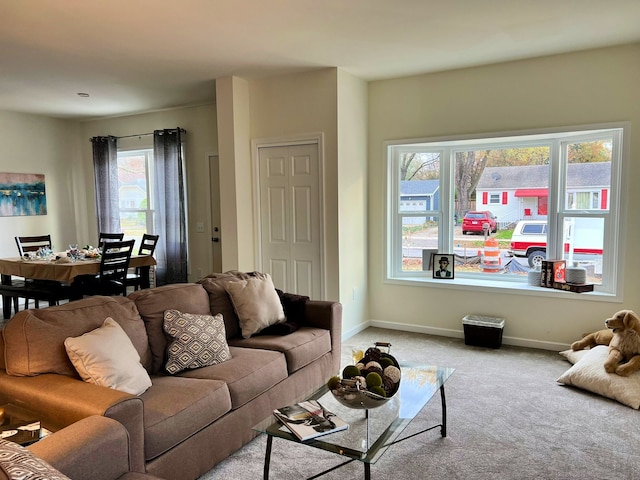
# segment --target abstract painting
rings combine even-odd
[[[45,178],[43,174],[0,173],[0,217],[11,216],[22,216],[43,215],[47,215],[45,184]]]

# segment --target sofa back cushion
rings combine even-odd
[[[168,343],[171,339],[164,331],[163,327],[165,311],[172,309],[191,314],[210,314],[208,295],[202,285],[191,283],[181,283],[162,286],[156,288],[139,290],[130,294],[128,298],[134,302],[144,322],[148,337],[150,350],[153,360],[152,373],[158,373],[164,370],[164,365],[166,361],[166,352]]]
[[[20,311],[6,325],[3,332],[5,344],[5,361],[7,373],[11,375],[32,376],[44,373],[54,373],[77,377],[77,372],[70,360],[65,349],[64,342],[67,337],[76,337],[100,327],[108,316],[113,318],[122,328],[130,339],[140,357],[142,365],[149,371],[151,367],[151,354],[146,330],[134,303],[125,297],[114,297],[94,296],[81,300],[75,301],[62,305],[41,309]]]

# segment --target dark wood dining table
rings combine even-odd
[[[56,260],[35,259],[25,260],[19,257],[7,258],[0,259],[0,286],[12,286],[12,276],[38,280],[51,280],[63,283],[71,284],[77,275],[96,274],[100,272],[100,258],[89,258],[79,259],[73,262],[64,257],[67,253],[58,255],[63,258]],[[142,288],[149,288],[149,271],[152,266],[156,265],[156,261],[152,255],[131,255],[130,268],[141,267]],[[11,306],[11,297],[3,295],[3,315],[5,319],[10,318]]]

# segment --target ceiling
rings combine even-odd
[[[384,79],[628,43],[640,42],[640,0],[181,0],[0,0],[0,109],[79,119],[131,114],[151,110],[214,102],[216,77],[233,76],[253,78],[335,66],[365,80]]]

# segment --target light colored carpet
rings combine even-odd
[[[616,402],[570,387],[557,384],[556,379],[571,365],[556,352],[505,346],[497,350],[466,346],[463,340],[370,328],[343,343],[343,365],[350,363],[351,346],[370,347],[377,341],[392,342],[391,353],[399,360],[454,367],[456,371],[446,384],[448,436],[442,439],[437,429],[391,447],[381,459],[371,467],[372,480],[457,479],[620,479],[640,479],[640,431],[639,412]],[[312,476],[342,461],[342,457],[281,439],[274,439],[270,478],[276,480],[298,480]],[[203,476],[201,480],[228,479],[262,479],[266,436],[261,435]],[[407,428],[406,435],[440,422],[440,398],[437,394]],[[320,478],[328,480],[363,478],[363,464],[356,462]]]

